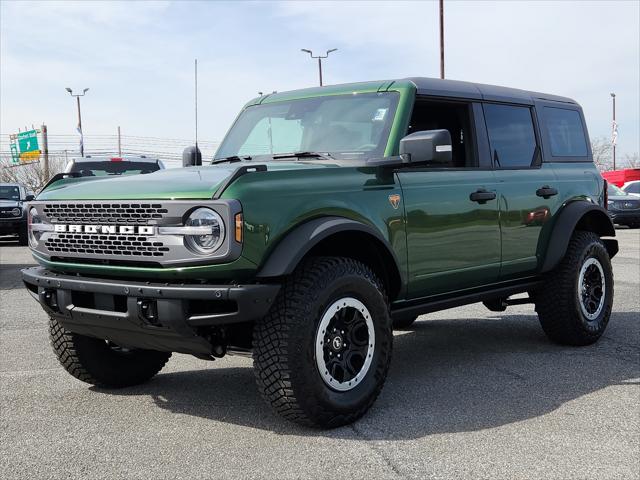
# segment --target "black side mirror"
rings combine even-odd
[[[182,156],[183,167],[197,166],[202,165],[202,155],[200,149],[194,146],[192,146],[184,149]]]
[[[35,197],[33,194],[27,194],[24,200],[25,201],[27,202],[32,201],[36,198]]]
[[[406,136],[400,140],[400,155],[405,163],[422,163],[445,164],[451,164],[452,160],[452,144],[450,132],[445,129],[420,131]]]

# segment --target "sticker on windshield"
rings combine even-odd
[[[378,108],[373,118],[373,121],[383,121],[385,117],[388,110],[388,108],[380,108],[379,110]]]

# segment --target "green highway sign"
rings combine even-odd
[[[12,163],[17,164],[19,163],[20,159],[18,151],[17,146],[13,140],[10,146],[12,159]]]
[[[38,142],[38,131],[34,129],[26,132],[21,132],[17,134],[18,146],[20,153],[20,159],[29,159],[39,157],[40,153]]]

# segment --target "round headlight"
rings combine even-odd
[[[41,237],[43,232],[41,231],[35,231],[32,229],[32,225],[42,223],[42,219],[40,217],[36,208],[31,208],[28,213],[28,235],[29,243],[32,248],[36,248]]]
[[[214,211],[208,208],[198,208],[192,212],[185,223],[185,227],[203,227],[203,234],[191,234],[184,237],[186,246],[195,253],[203,255],[207,255],[213,253],[220,247],[224,240],[225,232],[225,227],[222,218]]]
[[[15,216],[20,216],[22,214],[22,210],[21,209],[16,207],[12,210],[11,211],[12,215]]]

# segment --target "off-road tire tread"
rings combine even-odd
[[[607,259],[609,258],[604,245],[598,235],[589,231],[575,231],[570,240],[565,256],[556,269],[547,276],[543,287],[534,294],[535,307],[542,328],[549,339],[556,343],[564,345],[583,346],[592,344],[598,340],[602,333],[611,313],[613,293],[613,283],[607,286],[609,301],[605,303],[605,324],[599,332],[591,333],[581,327],[581,318],[575,307],[575,296],[574,284],[581,260],[586,248],[597,244],[596,248],[601,248]],[[603,268],[611,270],[611,265],[603,265]]]
[[[141,384],[153,377],[160,371],[171,357],[171,353],[167,352],[163,355],[158,355],[162,352],[154,352],[154,359],[144,358],[146,365],[142,372],[127,372],[118,378],[110,377],[104,372],[96,371],[92,372],[86,366],[81,354],[78,352],[77,343],[81,336],[68,331],[54,318],[50,318],[49,323],[50,342],[58,360],[67,372],[76,378],[86,383],[105,388],[121,388]]]
[[[264,400],[281,416],[296,423],[312,427],[334,427],[349,424],[361,417],[372,405],[382,389],[384,381],[378,382],[375,392],[361,408],[346,415],[335,415],[318,405],[312,419],[299,404],[298,394],[303,396],[304,392],[295,392],[290,378],[291,372],[296,366],[288,363],[288,352],[291,347],[289,340],[289,332],[295,325],[294,318],[304,318],[308,313],[306,306],[310,304],[318,284],[323,284],[323,280],[330,276],[330,272],[338,270],[342,274],[357,274],[369,280],[382,294],[388,306],[388,302],[383,284],[370,268],[354,259],[339,257],[314,257],[305,262],[286,278],[281,290],[268,314],[256,324],[253,337],[253,345],[254,371],[258,388]],[[383,380],[387,375],[391,354],[389,350],[389,360],[384,367]]]

